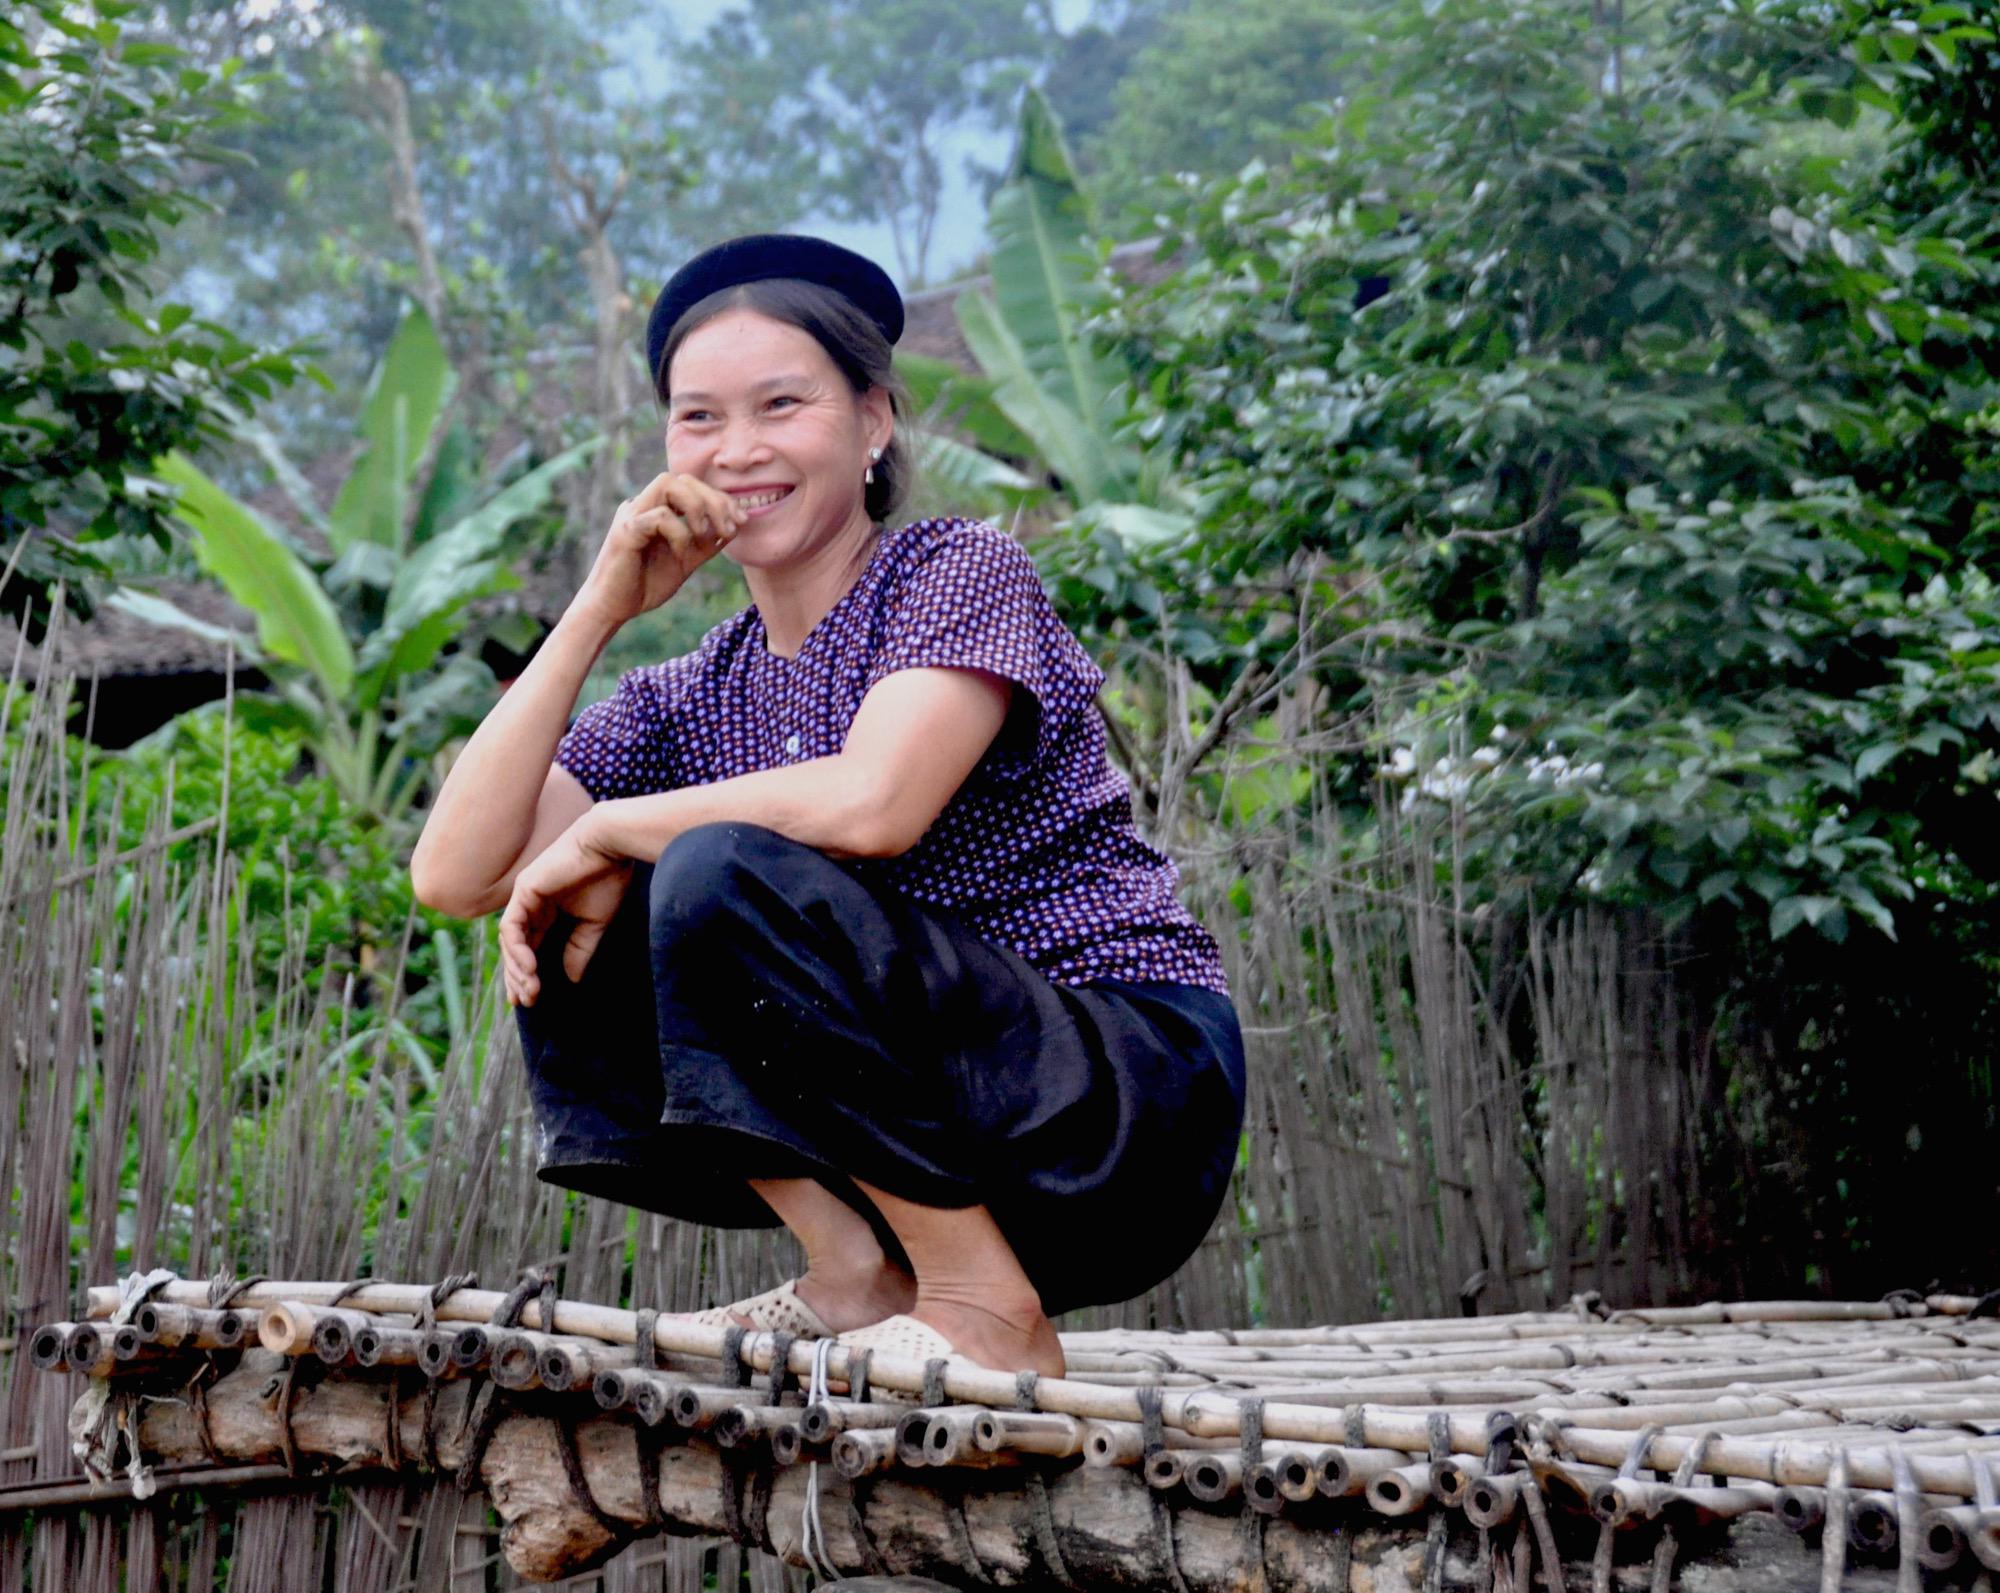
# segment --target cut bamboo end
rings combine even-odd
[[[1234,1496],[1240,1491],[1243,1480],[1241,1457],[1237,1453],[1222,1451],[1199,1453],[1190,1459],[1183,1472],[1184,1485],[1189,1493],[1203,1502],[1215,1503]]]
[[[1361,1494],[1374,1478],[1409,1463],[1410,1455],[1400,1450],[1330,1445],[1320,1451],[1317,1466],[1317,1490],[1326,1497],[1339,1498]]]
[[[1277,1463],[1267,1460],[1258,1463],[1243,1477],[1243,1491],[1245,1499],[1252,1509],[1264,1514],[1273,1515],[1282,1513],[1288,1501],[1280,1485]]]
[[[182,1347],[203,1350],[233,1349],[239,1346],[254,1329],[254,1319],[247,1313],[233,1309],[215,1310],[148,1301],[134,1312],[133,1323],[143,1338],[164,1348]]]
[[[1781,1523],[1792,1531],[1801,1535],[1820,1526],[1825,1518],[1825,1490],[1815,1487],[1786,1487],[1777,1491],[1774,1512]]]
[[[1870,1492],[1855,1495],[1851,1500],[1848,1518],[1848,1540],[1852,1547],[1862,1552],[1888,1556],[1895,1555],[1900,1533],[1896,1502],[1892,1495]]]
[[[1183,1482],[1186,1456],[1184,1452],[1171,1449],[1159,1449],[1148,1456],[1143,1465],[1143,1475],[1148,1486],[1157,1490],[1168,1490],[1181,1486]]]
[[[894,1429],[879,1428],[854,1430],[840,1434],[832,1446],[832,1461],[836,1471],[843,1477],[852,1480],[884,1470],[894,1465],[897,1459],[897,1437]]]
[[[1491,1530],[1502,1526],[1512,1519],[1518,1505],[1520,1481],[1517,1475],[1488,1473],[1474,1480],[1466,1490],[1464,1512],[1473,1525]]]
[[[1440,1504],[1451,1509],[1462,1509],[1467,1491],[1484,1470],[1483,1463],[1472,1457],[1452,1456],[1430,1464],[1430,1477],[1433,1494]]]
[[[30,1362],[38,1371],[62,1371],[68,1368],[68,1338],[76,1324],[65,1322],[58,1322],[44,1325],[35,1329],[30,1338],[29,1350]]]
[[[1948,1507],[1928,1510],[1921,1516],[1915,1552],[1918,1563],[1935,1572],[1951,1571],[1962,1562],[1968,1552],[1968,1530],[1976,1530],[1976,1511],[1970,1507]]]
[[[1411,1514],[1423,1508],[1431,1498],[1432,1486],[1429,1463],[1405,1465],[1383,1472],[1369,1480],[1364,1492],[1370,1506],[1384,1516],[1396,1517]]]

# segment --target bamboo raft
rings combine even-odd
[[[99,1493],[234,1485],[266,1478],[433,1472],[491,1496],[509,1563],[525,1578],[551,1580],[599,1565],[645,1533],[724,1534],[825,1573],[922,1574],[962,1586],[1209,1589],[1852,1588],[1994,1587],[2000,1536],[2000,1297],[1896,1296],[1881,1302],[1741,1303],[1609,1312],[1590,1296],[1563,1312],[1280,1330],[1066,1333],[1064,1379],[876,1355],[558,1298],[537,1275],[505,1293],[467,1286],[265,1281],[224,1287],[156,1273],[88,1291],[86,1316],[36,1328],[27,1344],[35,1366],[90,1378],[69,1419],[75,1451]]]

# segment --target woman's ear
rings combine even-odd
[[[860,397],[865,438],[870,447],[886,451],[894,435],[895,423],[894,405],[888,389],[878,385],[871,388]]]

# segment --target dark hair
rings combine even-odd
[[[670,331],[653,378],[656,395],[663,406],[670,401],[668,373],[677,350],[692,332],[729,309],[748,309],[808,333],[823,348],[858,396],[879,385],[889,393],[893,413],[900,417],[905,407],[905,393],[893,369],[891,349],[880,328],[845,296],[829,288],[793,277],[736,284],[710,295],[686,310]],[[907,496],[912,468],[900,429],[873,467],[874,480],[865,487],[864,505],[872,521],[885,522]]]

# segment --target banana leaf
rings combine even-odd
[[[434,428],[455,387],[455,377],[444,348],[427,313],[411,303],[373,375],[359,425],[366,445],[338,494],[327,527],[334,550],[341,551],[359,539],[401,550],[406,534],[409,484]]]
[[[392,680],[429,666],[460,628],[452,620],[465,603],[494,589],[503,572],[497,562],[508,529],[546,504],[557,480],[583,463],[604,443],[601,436],[577,445],[549,460],[500,491],[480,507],[414,550],[403,562],[389,591],[382,623],[368,639],[362,654],[364,700],[372,703]]]
[[[195,533],[194,548],[198,562],[257,617],[259,642],[269,656],[307,668],[330,701],[342,700],[354,682],[354,653],[331,600],[310,570],[252,510],[219,487],[186,458],[174,452],[155,465],[156,476],[180,492],[175,512]]]

